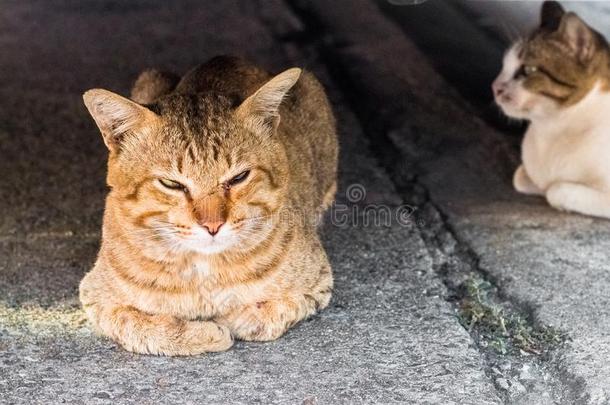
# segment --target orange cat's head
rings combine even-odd
[[[105,221],[112,221],[135,246],[161,259],[185,253],[215,254],[233,249],[248,250],[267,238],[273,228],[270,218],[282,208],[286,197],[288,166],[284,150],[275,134],[279,120],[279,107],[282,99],[299,78],[300,69],[293,68],[281,73],[266,83],[237,107],[226,97],[212,94],[169,94],[150,106],[144,106],[105,90],[95,89],[84,93],[84,101],[100,130],[110,152],[107,181],[111,189],[107,204],[112,213],[106,216]]]
[[[521,119],[540,119],[551,118],[564,108],[574,105],[589,93],[597,83],[605,81],[608,74],[609,51],[605,39],[575,14],[571,12],[566,13],[560,4],[554,1],[547,1],[542,5],[540,26],[528,37],[515,43],[506,54],[503,63],[503,69],[492,85],[496,102],[508,116]]]

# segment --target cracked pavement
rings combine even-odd
[[[510,176],[519,155],[513,140],[484,122],[433,68],[427,56],[391,18],[372,1],[269,1],[165,2],[159,0],[75,2],[64,0],[51,4],[43,1],[5,2],[0,9],[0,205],[3,215],[0,224],[0,403],[255,403],[604,404],[610,402],[608,258],[610,235],[606,222],[552,211],[542,201],[517,195],[510,187]],[[321,230],[337,281],[330,307],[272,343],[237,343],[231,351],[189,358],[169,358],[133,355],[91,332],[77,303],[78,283],[95,259],[103,210],[106,149],[80,98],[83,90],[99,86],[125,95],[140,70],[154,66],[181,73],[198,63],[223,52],[245,56],[275,71],[297,65],[314,71],[327,86],[339,121],[341,152],[339,203],[362,209],[369,204],[386,205],[395,212],[404,202],[418,208],[412,222],[366,227],[360,215],[352,215],[350,227],[326,223]],[[532,325],[552,325],[567,333],[569,341],[541,356],[521,355],[497,356],[477,342],[459,322],[452,277],[473,272],[493,282],[506,306],[526,315]],[[363,185],[367,195],[356,203],[347,199],[346,190],[353,184]],[[473,262],[453,253],[462,249],[472,253]]]

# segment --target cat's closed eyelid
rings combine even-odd
[[[179,194],[189,195],[190,192],[188,187],[182,183],[177,181],[162,177],[158,177],[155,181],[158,187],[164,191],[173,194],[181,193]]]
[[[247,180],[252,176],[252,169],[246,168],[248,169],[243,169],[239,171],[236,171],[237,174],[235,174],[230,177],[226,180],[222,182],[223,186],[227,187],[231,187],[245,182]]]

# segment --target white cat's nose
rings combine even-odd
[[[501,81],[497,78],[492,84],[492,89],[493,93],[496,98],[500,96],[504,93],[505,93],[506,87],[506,83]]]

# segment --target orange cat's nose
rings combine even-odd
[[[211,195],[193,202],[193,211],[196,222],[203,227],[213,236],[218,233],[221,227],[226,221],[226,203],[222,195]]]
[[[201,223],[201,227],[202,226],[207,230],[209,234],[213,236],[217,234],[224,223],[223,221],[207,221],[209,222],[205,222]]]

